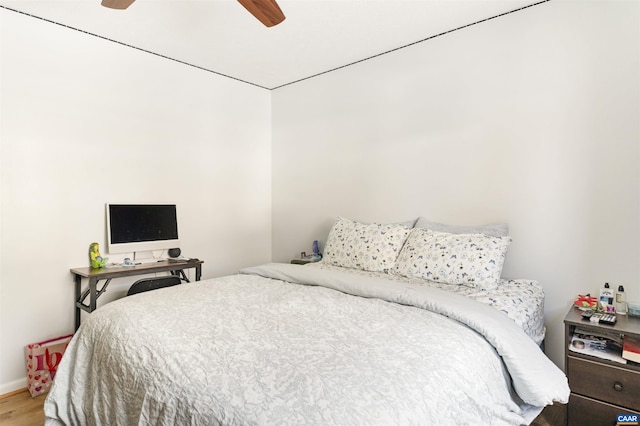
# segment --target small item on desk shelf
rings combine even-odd
[[[640,339],[637,339],[630,336],[625,336],[623,340],[623,349],[622,356],[623,358],[636,363],[640,363]]]
[[[614,299],[614,295],[613,291],[609,288],[609,283],[605,283],[603,288],[601,289],[600,293],[598,309],[599,311],[609,313],[615,313]]]
[[[166,260],[170,263],[187,263],[193,261],[198,261],[198,259],[196,258],[169,258]]]
[[[603,314],[602,317],[599,322],[604,324],[608,324],[612,325],[616,323],[616,316],[612,314]]]
[[[597,323],[607,324],[612,325],[616,323],[616,316],[612,314],[603,313],[590,311],[586,311],[582,313],[582,317],[589,320],[590,322]]]
[[[616,313],[623,315],[627,315],[627,308],[626,297],[624,289],[625,288],[621,285],[620,285],[617,292],[615,297],[616,303],[615,302]]]
[[[622,347],[623,343],[622,336],[614,330],[604,329],[582,328],[576,327],[569,343],[569,350],[575,352],[625,364],[628,362],[622,356]]]
[[[584,310],[581,314],[582,318],[586,319],[590,319],[594,314],[594,310],[590,310],[592,309],[588,310]]]
[[[104,268],[109,258],[102,258],[100,254],[99,247],[98,243],[95,242],[90,244],[89,251],[90,264],[91,268],[97,269]]]
[[[574,306],[580,309],[585,310],[593,310],[597,309],[598,303],[598,298],[591,296],[589,293],[585,295],[579,295],[574,301]]]
[[[310,262],[317,262],[321,260],[321,256],[319,255],[307,255],[303,260]]]
[[[319,251],[318,241],[314,239],[312,246],[313,254],[307,255],[306,251],[301,251],[299,259],[292,259],[291,263],[296,264],[304,265],[304,264],[317,262],[322,259],[322,255]]]
[[[316,262],[320,261],[322,259],[322,255],[319,251],[319,245],[317,240],[314,240],[312,244],[313,255],[306,255],[306,252],[302,252],[301,255],[301,259],[309,263]]]
[[[144,259],[135,260],[134,263],[136,265],[144,265],[158,263],[162,262],[166,259],[158,258],[142,258]]]

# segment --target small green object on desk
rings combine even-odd
[[[89,248],[89,252],[90,264],[91,268],[97,269],[104,268],[109,258],[104,258],[100,255],[98,243],[93,242]]]

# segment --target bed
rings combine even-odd
[[[46,424],[280,425],[475,424],[515,425],[529,424],[545,406],[557,402],[566,403],[569,393],[566,377],[540,350],[545,327],[540,323],[543,292],[534,280],[500,280],[479,284],[491,267],[475,274],[474,285],[444,284],[442,268],[433,276],[434,259],[429,272],[421,263],[425,233],[402,225],[342,223],[339,218],[328,237],[323,262],[304,266],[274,263],[247,268],[234,275],[151,291],[114,301],[93,312],[81,326],[66,351],[45,404]],[[396,242],[386,227],[406,227]],[[436,281],[406,273],[412,266]],[[362,243],[364,227],[377,237]],[[349,246],[349,260],[340,251]]]

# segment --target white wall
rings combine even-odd
[[[577,293],[594,292],[605,282],[625,285],[631,299],[640,300],[640,180],[639,2],[628,1],[554,1],[484,23],[326,75],[276,90],[273,95],[273,261],[286,261],[310,249],[314,238],[323,242],[337,215],[369,221],[400,221],[423,216],[436,221],[458,224],[477,224],[508,221],[513,239],[503,276],[538,279],[546,291],[547,352],[556,364],[563,366],[563,318]]]
[[[205,259],[204,278],[231,273],[243,266],[272,260],[285,261],[311,248],[312,239],[323,240],[337,215],[385,222],[419,217],[466,225],[507,220],[513,239],[504,275],[538,279],[546,288],[547,346],[553,361],[562,364],[562,318],[572,298],[579,292],[594,291],[605,281],[625,284],[632,298],[640,301],[640,234],[639,35],[637,2],[568,2],[556,0],[271,93],[12,12],[0,11],[0,394],[25,386],[22,350],[29,342],[70,332],[73,328],[73,282],[68,268],[86,265],[88,244],[97,240],[104,248],[104,202],[177,202],[183,253]],[[129,282],[113,282],[104,300],[125,292]]]
[[[1,223],[0,292],[0,394],[26,386],[23,353],[26,343],[72,332],[74,315],[72,267],[88,266],[88,246],[94,240],[105,246],[105,202],[169,202],[178,204],[179,228],[183,254],[204,259],[203,278],[232,273],[242,267],[271,260],[271,187],[270,178],[271,96],[270,92],[137,51],[49,23],[0,9],[0,215]],[[125,292],[132,281],[112,282],[103,302]]]

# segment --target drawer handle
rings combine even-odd
[[[617,391],[619,392],[623,390],[623,385],[619,382],[615,382],[613,387],[615,391]]]

